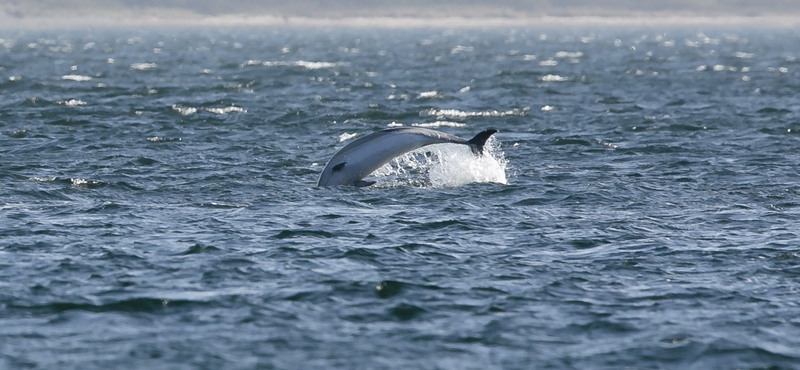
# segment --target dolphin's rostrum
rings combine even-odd
[[[476,155],[482,155],[485,142],[498,130],[488,129],[479,133],[469,140],[464,139],[438,131],[416,127],[398,127],[375,132],[353,141],[337,152],[328,163],[322,172],[318,181],[318,186],[335,186],[339,185],[366,186],[372,185],[376,181],[363,181],[362,179],[393,159],[403,154],[428,145],[444,143],[451,143],[468,145]]]

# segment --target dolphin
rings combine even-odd
[[[393,159],[403,154],[428,145],[444,143],[450,143],[468,145],[476,155],[482,155],[485,142],[498,130],[492,129],[484,130],[471,139],[467,140],[442,132],[424,128],[414,127],[397,127],[374,132],[358,139],[350,143],[338,151],[330,160],[320,175],[317,186],[328,186],[347,185],[361,187],[373,185],[376,181],[366,181],[362,179]]]

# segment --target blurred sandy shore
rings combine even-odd
[[[55,17],[28,17],[22,18],[7,14],[0,14],[0,29],[13,30],[110,28],[186,28],[253,27],[338,28],[524,28],[639,27],[700,27],[733,28],[743,27],[754,28],[800,28],[800,15],[718,16],[665,15],[659,14],[612,17],[608,16],[551,16],[529,17],[344,17],[337,18],[260,16],[236,16],[232,15],[212,16],[174,16],[170,17],[150,15],[144,16],[99,15]]]

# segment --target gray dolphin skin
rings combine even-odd
[[[483,155],[483,147],[490,136],[498,131],[494,129],[489,129],[481,132],[471,139],[467,140],[442,132],[424,128],[414,127],[398,127],[375,132],[353,141],[337,152],[330,160],[320,175],[317,186],[332,186],[345,185],[362,187],[372,185],[376,181],[363,181],[362,179],[393,159],[403,154],[428,145],[444,143],[450,143],[468,145],[476,155]]]

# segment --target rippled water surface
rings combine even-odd
[[[442,369],[620,368],[800,368],[800,58],[800,33],[795,30],[362,30],[237,30],[0,32],[0,368],[77,369],[109,368]],[[371,188],[317,188],[316,181],[327,160],[349,141],[377,130],[401,125],[429,127],[468,139],[489,126],[498,129],[485,158],[476,158],[463,148],[441,145],[408,155],[377,171]]]

